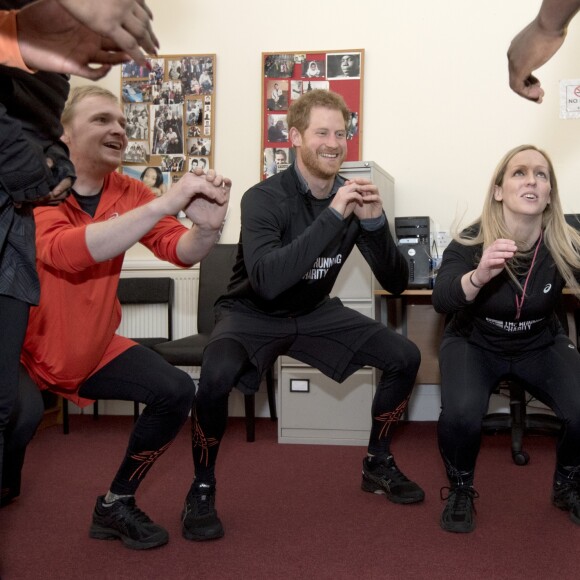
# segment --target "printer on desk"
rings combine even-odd
[[[431,218],[424,216],[413,216],[411,217],[395,217],[395,231],[398,249],[407,261],[409,269],[409,288],[431,288],[431,251],[434,229]]]

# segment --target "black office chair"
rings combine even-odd
[[[511,431],[511,451],[514,464],[522,466],[527,465],[530,458],[528,453],[523,448],[523,439],[525,434],[544,435],[558,435],[561,428],[561,423],[559,419],[546,413],[528,413],[527,408],[534,399],[526,393],[524,386],[515,380],[505,379],[499,383],[496,389],[497,393],[508,392],[510,410],[509,414],[505,413],[492,413],[485,416],[483,423],[483,433],[492,434],[505,431]]]
[[[201,366],[203,353],[215,325],[214,304],[217,298],[225,292],[230,279],[237,252],[237,244],[218,244],[200,264],[197,316],[198,334],[156,345],[152,348],[174,366]],[[246,426],[246,438],[249,443],[255,440],[255,395],[244,393],[244,399]],[[276,410],[273,372],[271,367],[266,373],[266,381],[270,416],[273,421],[277,419]]]
[[[130,278],[120,278],[117,293],[121,305],[154,305],[158,304],[165,305],[167,314],[166,332],[164,336],[154,337],[129,337],[134,341],[144,346],[151,348],[155,345],[172,340],[173,334],[174,280],[170,277],[134,277]],[[62,412],[63,416],[63,430],[64,434],[69,434],[69,415],[68,400],[63,398]],[[93,419],[98,419],[99,412],[98,407],[98,401],[94,401],[93,410]],[[139,403],[134,401],[134,421],[139,418]]]

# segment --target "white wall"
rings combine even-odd
[[[568,39],[558,54],[538,72],[547,93],[541,106],[520,99],[508,89],[506,50],[513,35],[535,16],[541,0],[439,0],[357,0],[295,1],[281,4],[257,0],[147,0],[155,16],[154,26],[161,43],[160,54],[216,53],[216,169],[234,179],[230,214],[222,241],[236,242],[239,234],[239,201],[244,191],[260,179],[261,154],[260,132],[261,122],[262,52],[317,51],[365,48],[363,117],[363,158],[376,162],[395,177],[395,215],[430,215],[442,229],[448,229],[459,215],[471,220],[479,214],[488,181],[497,162],[509,148],[527,142],[545,148],[554,160],[565,212],[580,212],[580,120],[559,120],[559,79],[580,78],[580,15],[570,26]],[[99,83],[120,94],[120,72],[119,67]],[[86,82],[75,79],[73,85]]]
[[[572,23],[566,43],[559,53],[538,72],[547,94],[542,106],[522,100],[508,89],[505,52],[513,35],[536,14],[541,0],[440,0],[393,1],[389,0],[324,0],[317,2],[301,0],[280,4],[257,0],[239,2],[232,0],[147,0],[155,16],[154,26],[161,43],[161,54],[216,53],[216,168],[234,180],[230,217],[224,233],[224,242],[237,241],[239,226],[239,200],[244,191],[260,179],[261,52],[324,50],[365,48],[363,158],[375,161],[396,178],[396,215],[430,215],[440,227],[447,230],[458,215],[470,220],[479,214],[489,178],[501,156],[513,146],[528,142],[544,147],[553,158],[566,212],[580,212],[580,120],[559,120],[559,79],[580,78],[580,16]],[[100,83],[119,94],[120,73],[118,68]]]

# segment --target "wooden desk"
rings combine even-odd
[[[417,376],[416,384],[440,384],[438,352],[444,325],[444,316],[434,311],[431,300],[432,294],[432,289],[408,289],[400,295],[393,295],[384,290],[380,289],[374,291],[375,301],[375,318],[390,328],[406,336],[416,344],[421,352],[421,364]]]

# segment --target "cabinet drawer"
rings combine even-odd
[[[374,369],[363,368],[340,384],[330,379],[315,369],[298,364],[292,365],[286,363],[293,360],[284,356],[280,363],[278,376],[279,408],[278,428],[279,432],[279,442],[356,445],[367,445],[371,424],[371,406],[374,393]]]

